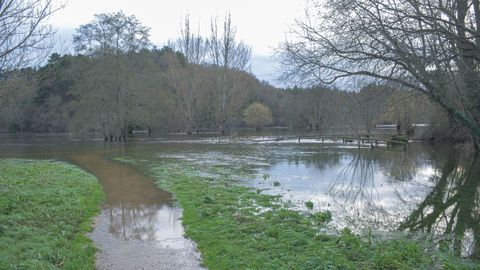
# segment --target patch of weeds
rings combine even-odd
[[[281,185],[280,182],[276,181],[274,181],[273,184],[273,186],[277,187]]]
[[[314,206],[314,205],[312,201],[308,201],[304,203],[306,204],[304,205],[308,208],[306,209],[312,210]]]
[[[309,214],[309,218],[311,219],[313,225],[320,226],[322,226],[330,221],[331,221],[332,217],[331,213],[328,210],[324,212],[317,212],[310,215]]]
[[[210,204],[214,202],[214,201],[213,197],[209,195],[205,195],[203,201],[205,203]]]

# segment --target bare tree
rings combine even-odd
[[[205,39],[200,36],[199,31],[195,34],[191,28],[189,15],[185,17],[184,23],[181,29],[181,37],[176,40],[172,45],[182,56],[174,54],[170,54],[171,65],[167,72],[169,78],[172,86],[176,92],[177,100],[184,118],[185,126],[187,134],[191,134],[196,125],[195,121],[197,112],[198,101],[202,96],[200,92],[201,88],[205,85],[206,80],[206,76],[202,75],[204,71],[203,63],[207,52],[207,43]]]
[[[217,84],[218,100],[218,120],[222,134],[224,133],[227,120],[227,106],[234,93],[235,87],[235,82],[232,76],[232,71],[248,71],[250,67],[251,49],[249,46],[242,42],[236,41],[236,30],[232,23],[230,14],[228,14],[223,21],[223,26],[220,30],[216,18],[211,20],[211,33],[209,41],[209,54],[211,63],[218,68]]]
[[[55,32],[52,27],[47,24],[48,18],[56,11],[60,8],[53,5],[52,0],[0,0],[0,71],[16,68],[39,63],[44,60],[53,44],[51,39]]]
[[[295,38],[287,41],[281,46],[281,56],[286,69],[285,78],[299,80],[309,83],[334,83],[346,78],[365,76],[375,79],[388,81],[421,92],[438,104],[451,116],[469,130],[478,149],[477,141],[480,137],[480,111],[478,90],[480,85],[478,70],[480,55],[480,7],[478,0],[455,0],[439,1],[417,0],[327,0],[324,6],[317,1],[311,1],[304,20],[299,20],[293,30]]]

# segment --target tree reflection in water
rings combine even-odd
[[[183,232],[180,222],[181,212],[179,208],[167,204],[159,205],[136,205],[121,203],[113,207],[109,207],[105,209],[110,220],[109,228],[109,232],[115,236],[127,240],[141,240],[146,241],[177,239]]]
[[[424,196],[431,187],[426,176],[420,174],[420,168],[425,165],[422,159],[417,158],[418,154],[413,152],[407,153],[365,149],[360,149],[356,152],[353,152],[349,163],[341,169],[329,186],[327,193],[333,202],[334,206],[332,210],[336,212],[338,226],[347,226],[354,227],[360,230],[370,229],[375,230],[394,230],[412,209],[412,203],[416,198]],[[402,205],[399,196],[415,192],[407,205]],[[338,221],[343,220],[345,225]]]
[[[480,160],[477,154],[471,158],[461,158],[456,155],[451,155],[443,167],[440,174],[433,179],[435,185],[431,191],[417,207],[404,221],[399,228],[402,230],[421,231],[439,234],[447,236],[451,239],[448,244],[458,255],[480,258],[480,202],[479,198],[480,180]]]
[[[111,160],[103,156],[102,152],[87,152],[74,154],[70,156],[70,160],[80,165],[95,174],[100,180],[106,194],[106,199],[102,207],[102,214],[100,218],[105,220],[108,225],[108,231],[112,236],[125,240],[131,240],[154,241],[170,245],[182,245],[184,242],[183,234],[184,232],[181,223],[181,209],[172,202],[172,195],[157,188],[152,179],[145,176],[139,171],[125,164]]]
[[[476,156],[467,156],[452,152],[447,155],[446,161],[440,162],[436,159],[437,164],[432,164],[433,168],[429,168],[424,164],[420,164],[414,159],[405,154],[363,150],[358,152],[340,172],[334,181],[329,186],[328,193],[334,202],[338,218],[347,221],[344,225],[355,226],[360,229],[371,229],[376,230],[383,229],[391,231],[398,230],[431,233],[441,237],[446,244],[460,256],[480,258],[480,191],[480,158]],[[431,176],[418,177],[423,169],[433,172]]]

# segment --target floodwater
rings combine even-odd
[[[45,140],[25,139],[14,140],[6,139],[0,144],[0,157],[44,158],[62,160],[75,164],[95,175],[100,181],[106,195],[100,214],[95,218],[94,229],[89,235],[99,249],[96,255],[96,269],[201,269],[201,259],[194,242],[184,237],[184,232],[181,222],[182,209],[174,203],[171,193],[163,191],[156,187],[152,180],[136,169],[124,163],[114,161],[110,159],[121,154],[125,151],[124,145],[108,145],[107,148],[95,142],[91,142],[86,144],[46,138]]]
[[[81,166],[96,175],[100,180],[107,196],[102,208],[101,214],[95,219],[95,230],[90,234],[95,243],[102,250],[97,255],[96,265],[97,269],[199,269],[200,257],[193,242],[183,237],[184,232],[181,223],[181,209],[172,203],[172,194],[159,189],[154,185],[153,181],[129,166],[102,157],[101,153],[94,152],[67,155],[70,161]]]
[[[261,190],[265,193],[278,195],[301,211],[330,211],[333,218],[327,230],[333,233],[347,226],[359,232],[371,231],[382,234],[397,233],[428,234],[434,235],[460,255],[480,259],[480,159],[470,153],[450,147],[431,146],[414,143],[409,144],[406,150],[359,148],[356,144],[323,143],[314,140],[270,142],[263,141],[219,142],[215,140],[185,140],[167,141],[163,139],[135,138],[126,144],[105,144],[99,141],[76,142],[63,138],[0,138],[0,156],[55,158],[70,161],[83,167],[98,176],[108,195],[91,238],[106,252],[100,253],[101,269],[122,269],[111,263],[122,257],[125,263],[132,263],[125,269],[134,269],[136,264],[149,269],[142,261],[149,262],[149,257],[163,257],[170,251],[176,264],[165,268],[186,269],[198,267],[199,258],[194,243],[182,237],[183,231],[180,221],[181,211],[172,201],[171,195],[156,188],[151,180],[135,169],[122,163],[111,161],[112,157],[126,156],[150,162],[179,161],[197,165],[199,174],[214,176],[219,173],[233,175],[232,180]],[[313,201],[314,209],[308,210],[305,206],[306,201]]]

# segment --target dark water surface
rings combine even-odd
[[[171,195],[156,188],[151,180],[129,166],[109,160],[109,157],[126,156],[157,162],[168,159],[197,164],[201,174],[222,171],[236,176],[241,183],[261,189],[266,193],[282,195],[284,199],[303,211],[307,211],[304,202],[311,201],[314,205],[314,211],[330,211],[332,215],[332,229],[341,229],[346,226],[361,231],[370,230],[378,232],[411,232],[431,233],[445,238],[445,242],[462,256],[480,258],[480,159],[473,154],[450,147],[436,147],[413,143],[408,145],[407,151],[359,148],[354,144],[323,143],[313,140],[306,140],[299,144],[295,141],[252,143],[247,141],[231,143],[201,142],[196,140],[169,142],[158,139],[133,139],[125,145],[119,143],[105,144],[100,141],[77,142],[55,137],[12,138],[2,137],[0,143],[0,157],[51,158],[70,161],[81,166],[97,175],[101,180],[108,197],[102,213],[108,217],[109,235],[129,241],[153,241],[180,249],[194,244],[180,240],[183,230],[178,220],[182,211],[171,203]]]

